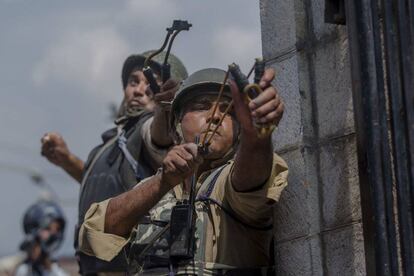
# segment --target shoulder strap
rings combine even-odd
[[[142,155],[143,140],[142,135],[142,128],[144,124],[154,113],[148,112],[144,112],[139,115],[141,116],[131,118],[125,122],[126,124],[118,140],[118,149],[120,149],[131,168],[134,173],[135,179],[139,181],[147,177],[149,172],[146,170],[142,163],[145,163],[145,156]]]
[[[121,150],[129,164],[133,171],[137,180],[140,180],[144,178],[144,174],[143,170],[138,161],[134,158],[130,152],[127,147],[127,139],[125,136],[125,132],[124,130],[118,138],[118,146]]]
[[[225,165],[223,165],[211,173],[209,177],[204,181],[200,188],[199,196],[197,197],[196,201],[201,198],[209,198],[213,190],[217,180],[221,173],[225,167]]]

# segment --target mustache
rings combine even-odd
[[[208,129],[206,128],[201,131],[201,134],[206,134],[210,133],[212,134],[216,127],[218,128],[216,129],[218,130],[216,130],[214,135],[222,136],[221,131],[221,126],[219,126],[217,127],[217,125],[213,125]]]

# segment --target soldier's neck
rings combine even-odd
[[[204,160],[204,162],[198,167],[197,172],[197,180],[204,172],[208,171],[212,169],[211,166],[212,161],[210,160]]]

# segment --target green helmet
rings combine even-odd
[[[171,115],[172,123],[176,124],[181,116],[182,110],[183,112],[183,107],[195,97],[202,95],[218,95],[219,92],[225,77],[226,72],[223,70],[215,68],[206,68],[198,71],[192,74],[183,82],[172,103],[171,111]],[[223,96],[226,97],[231,98],[230,87],[227,81],[223,91]]]
[[[129,76],[134,70],[139,69],[143,69],[144,63],[146,58],[157,50],[151,50],[145,52],[141,54],[129,56],[125,61],[122,70],[122,82],[124,90],[126,87]],[[178,57],[170,53],[168,61],[171,67],[171,77],[177,80],[181,80],[186,79],[188,75],[187,71],[185,67]],[[159,75],[161,71],[161,65],[164,61],[166,53],[162,51],[161,53],[152,58],[149,65]]]
[[[178,57],[171,53],[170,52],[168,59],[168,63],[170,64],[171,68],[171,77],[177,80],[183,80],[187,78],[188,74],[186,69],[184,65]],[[165,50],[154,57],[151,59],[154,61],[159,65],[163,63],[166,54]],[[147,51],[142,54],[143,56],[147,57],[156,51],[154,50],[149,50],[151,51]]]

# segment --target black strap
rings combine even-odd
[[[240,219],[234,211],[225,207],[220,203],[214,199],[202,196],[201,196],[196,200],[198,201],[205,202],[209,202],[210,204],[214,204],[218,206],[221,209],[230,217],[237,222],[248,228],[261,231],[268,231],[272,229],[273,228],[273,224],[268,225],[266,226],[260,227],[248,224]]]
[[[218,171],[212,172],[216,174],[212,177],[212,178],[209,184],[207,189],[203,194],[199,195],[196,201],[200,198],[209,198],[213,190],[217,180],[221,173],[225,167],[226,166],[222,166],[222,167],[217,170]]]
[[[211,198],[210,197],[215,185],[218,178],[225,166],[223,166],[217,171],[211,180],[205,193],[202,194],[197,197],[196,202],[209,202],[210,204],[214,204],[216,205],[222,210],[230,217],[237,222],[248,228],[261,231],[267,231],[272,230],[273,226],[272,224],[262,227],[260,227],[248,224],[239,218],[237,214],[234,211],[223,206],[223,204]]]

